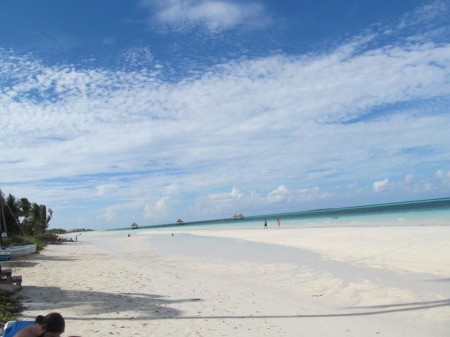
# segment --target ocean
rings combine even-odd
[[[145,229],[159,230],[157,229],[180,228],[186,227],[193,228],[262,228],[264,223],[264,219],[267,219],[269,228],[277,227],[276,219],[280,219],[282,228],[317,227],[382,226],[419,226],[450,225],[450,198],[434,199],[370,205],[338,208],[320,209],[307,211],[249,216],[239,220],[229,219],[217,219],[202,221],[185,222],[182,224],[173,223],[149,226],[140,226],[138,230]],[[113,229],[113,231],[124,230],[131,230],[127,227],[125,228]]]

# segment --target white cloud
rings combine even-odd
[[[357,189],[359,197],[369,190],[387,191],[388,179],[372,183],[375,177],[401,176],[400,180],[431,191],[445,188],[434,175],[427,180],[407,175],[412,165],[420,161],[428,172],[434,172],[447,161],[450,150],[448,139],[450,82],[448,78],[450,45],[428,43],[394,44],[360,51],[367,38],[357,40],[324,54],[293,57],[281,55],[248,60],[231,61],[204,70],[204,74],[167,82],[160,67],[117,71],[102,69],[83,69],[65,65],[50,67],[24,56],[0,49],[0,106],[1,116],[0,141],[0,173],[3,179],[18,196],[35,196],[66,206],[72,200],[88,200],[94,204],[108,196],[113,206],[98,204],[104,218],[123,223],[138,211],[156,222],[165,215],[175,220],[180,209],[189,209],[194,216],[201,210],[203,219],[213,214],[231,215],[244,209],[255,210],[255,205],[274,206],[278,203],[334,198],[330,186],[358,181],[351,189]],[[156,200],[144,206],[150,192]],[[135,202],[118,208],[128,198]],[[441,178],[450,174],[442,169]]]
[[[406,185],[410,185],[414,184],[415,179],[413,174],[407,174],[405,177],[405,183]]]
[[[268,194],[267,198],[268,202],[272,202],[277,203],[285,201],[288,197],[289,193],[288,189],[283,185],[280,185],[278,188]]]
[[[116,215],[113,207],[111,205],[103,210],[102,214],[99,215],[99,218],[102,218],[109,222],[113,220],[114,219]]]
[[[320,187],[312,187],[314,188],[301,189],[298,191],[300,198],[301,201],[311,201],[325,199],[329,198],[333,194],[331,193],[332,192],[322,191]]]
[[[269,203],[292,202],[299,202],[317,200],[328,198],[331,194],[331,192],[325,192],[320,189],[320,187],[305,188],[299,189],[288,189],[285,185],[281,185],[267,195],[265,202],[271,204]]]
[[[440,169],[436,172],[436,175],[439,179],[443,179],[450,178],[450,170],[446,172],[444,170]]]
[[[227,210],[232,210],[242,204],[242,200],[243,196],[242,192],[237,189],[234,186],[230,192],[220,193],[216,193],[210,194],[204,197],[199,198],[196,202],[197,206],[202,209],[210,208],[214,210],[214,213],[218,213]]]
[[[274,204],[297,204],[300,202],[308,202],[316,200],[322,200],[330,197],[332,193],[322,191],[319,187],[300,189],[288,189],[285,185],[281,185],[264,196],[255,191],[251,191],[246,193],[234,188],[230,192],[222,193],[216,193],[203,197],[197,199],[196,204],[198,209],[211,211],[211,214],[225,214],[244,213],[250,210],[256,211],[260,214],[266,212],[273,207]]]
[[[233,28],[237,26],[265,26],[269,21],[264,12],[264,7],[260,4],[256,3],[249,3],[245,4],[237,2],[224,0],[175,0],[145,1],[140,2],[145,7],[149,7],[156,10],[155,19],[161,23],[169,25],[172,29],[181,30],[185,30],[197,25],[205,26],[208,30],[213,31],[225,30]]]
[[[170,183],[165,187],[166,193],[170,195],[178,193],[182,187],[180,184],[176,183]]]
[[[144,210],[143,219],[151,221],[155,221],[155,219],[166,219],[168,214],[168,210],[169,202],[170,198],[167,196],[161,198],[154,203],[149,203],[145,205]]]
[[[97,186],[96,185],[97,193],[100,196],[107,196],[119,188],[119,186],[115,184],[102,184]]]
[[[347,188],[349,192],[354,193],[359,193],[357,192],[361,191],[361,187],[359,185],[357,181],[354,181],[352,182],[348,184],[347,183]]]
[[[373,190],[377,193],[381,192],[386,190],[389,185],[389,183],[388,179],[384,179],[384,180],[374,182],[373,185]]]

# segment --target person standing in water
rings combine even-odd
[[[264,222],[264,229],[265,229],[269,228],[267,226],[267,220],[265,217]]]
[[[280,227],[280,220],[281,219],[277,218],[277,223],[279,229]]]

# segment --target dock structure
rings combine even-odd
[[[220,224],[220,223],[235,222],[244,220],[244,218],[238,218],[240,219],[232,218],[225,218],[221,219],[217,219],[198,221],[184,222],[178,222],[165,224],[153,225],[134,227],[126,227],[122,228],[110,229],[104,230],[107,231],[124,231],[132,229],[154,229],[158,228],[181,227],[185,227],[199,225]]]

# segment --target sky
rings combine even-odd
[[[45,205],[54,211],[50,228],[82,228],[101,229],[172,223],[179,219],[192,221],[230,217],[235,214],[258,215],[380,203],[450,197],[450,1],[388,0],[94,0],[0,0],[0,187],[4,193]]]

